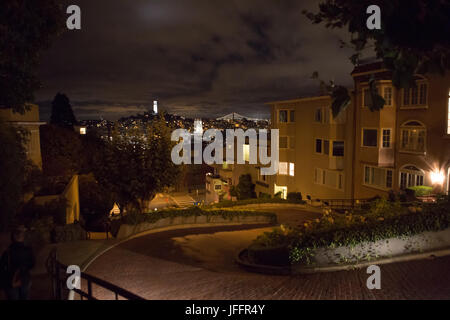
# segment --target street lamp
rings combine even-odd
[[[430,174],[431,180],[433,185],[436,184],[442,185],[444,181],[445,177],[443,173],[439,171],[432,171]]]

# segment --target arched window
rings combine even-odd
[[[420,122],[415,120],[411,120],[404,123],[401,127],[401,140],[400,151],[419,153],[424,153],[426,150],[426,127]]]
[[[400,189],[404,189],[409,187],[418,186],[424,185],[424,172],[415,166],[411,165],[404,165],[400,170]]]

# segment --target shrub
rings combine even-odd
[[[238,206],[254,204],[273,203],[280,203],[289,204],[287,203],[303,204],[306,202],[302,200],[286,200],[278,197],[272,198],[261,197],[259,198],[234,201],[228,200],[222,201],[218,203],[207,206],[207,208],[224,208]]]
[[[287,194],[287,200],[290,201],[302,201],[302,194],[299,192],[291,192]]]
[[[236,188],[238,199],[241,200],[253,198],[256,198],[255,188],[255,184],[252,183],[251,175],[249,174],[244,174],[239,177],[239,182]]]
[[[267,193],[261,192],[259,194],[259,199],[271,199],[271,195]]]
[[[317,247],[352,246],[364,242],[374,242],[379,240],[402,236],[408,236],[428,231],[436,231],[445,229],[450,227],[450,203],[449,198],[443,198],[438,203],[424,204],[414,210],[410,210],[397,202],[393,203],[383,199],[376,200],[372,203],[368,212],[357,211],[353,212],[347,212],[343,215],[333,213],[329,210],[325,210],[321,218],[306,222],[302,227],[281,233],[277,230],[256,239],[252,245],[268,248],[282,246],[288,248],[291,263],[309,263]]]
[[[407,190],[409,189],[413,191],[415,196],[417,197],[420,196],[427,196],[431,194],[432,194],[432,187],[428,186],[412,186],[414,187],[409,187]]]
[[[267,216],[271,218],[271,223],[276,223],[276,215],[273,213],[254,211],[236,210],[204,209],[197,207],[190,207],[192,208],[180,209],[170,209],[154,211],[147,213],[132,212],[126,215],[121,219],[113,220],[111,224],[112,234],[120,228],[120,224],[125,224],[134,225],[145,222],[149,223],[153,223],[161,219],[168,218],[182,217],[203,216],[211,217],[214,216],[219,216],[230,220],[234,217],[239,216]]]

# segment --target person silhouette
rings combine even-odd
[[[35,266],[35,257],[32,248],[25,245],[25,228],[21,226],[15,229],[11,234],[11,244],[2,255],[0,264],[5,267],[1,269],[6,273],[3,276],[5,280],[3,285],[6,295],[9,300],[28,300],[31,287],[31,279],[30,270]]]

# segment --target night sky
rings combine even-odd
[[[348,59],[352,52],[348,49],[340,49],[338,39],[348,39],[347,32],[327,30],[323,25],[314,25],[301,13],[302,9],[316,9],[319,1],[279,0],[221,0],[88,0],[84,1],[70,0],[63,3],[80,5],[82,13],[82,30],[64,32],[42,58],[39,74],[43,87],[36,95],[36,101],[41,107],[41,116],[45,121],[49,115],[50,102],[58,91],[68,94],[78,119],[113,119],[142,112],[151,108],[153,100],[157,99],[161,108],[172,113],[192,117],[217,117],[234,111],[249,117],[269,117],[269,109],[264,103],[269,101],[294,98],[318,93],[318,82],[309,78],[313,71],[318,71],[323,79],[333,79],[343,85],[351,85],[350,73],[353,67]]]

